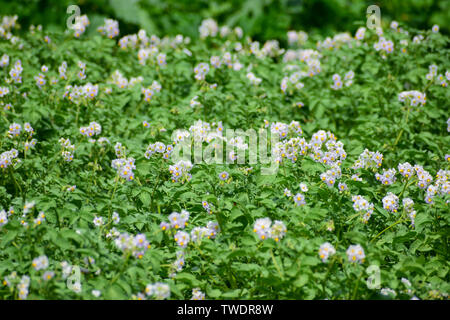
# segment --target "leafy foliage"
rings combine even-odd
[[[376,51],[373,46],[381,38],[370,29],[361,40],[336,36],[331,47],[322,39],[313,37],[302,43],[291,44],[290,53],[269,42],[260,46],[231,29],[228,35],[209,36],[189,42],[184,38],[139,36],[141,43],[121,48],[116,40],[92,32],[93,25],[77,39],[73,34],[34,29],[15,39],[0,39],[0,53],[9,56],[9,63],[2,66],[2,105],[0,153],[15,149],[18,155],[0,170],[0,203],[8,222],[0,224],[0,274],[4,282],[0,294],[4,299],[92,299],[97,289],[104,299],[143,298],[148,284],[169,284],[172,299],[190,299],[193,288],[198,288],[210,299],[375,299],[389,297],[389,290],[395,290],[397,298],[408,299],[414,296],[427,300],[448,297],[449,238],[448,191],[436,191],[430,204],[425,201],[430,192],[420,188],[422,169],[432,174],[436,187],[448,186],[449,170],[447,129],[449,90],[436,79],[426,80],[430,65],[436,65],[441,75],[449,69],[448,37],[436,32],[411,30],[409,34],[385,28],[383,36],[395,43],[393,52]],[[165,147],[176,145],[171,134],[178,129],[188,129],[200,119],[216,129],[221,121],[224,129],[259,129],[270,123],[298,121],[306,142],[322,129],[325,141],[341,141],[347,157],[340,162],[324,163],[313,147],[295,161],[283,158],[276,175],[262,175],[262,164],[217,164],[195,163],[178,182],[173,182],[172,161],[155,152],[146,157],[147,145],[162,142]],[[288,231],[278,239],[267,237],[262,241],[254,231],[255,221],[266,218],[283,222]],[[409,177],[396,173],[396,180],[384,186],[374,175],[405,162],[424,167]],[[365,149],[382,152],[382,167],[351,168]],[[363,224],[361,213],[354,210],[353,195],[361,195],[375,206],[368,222]],[[400,92],[415,90],[427,95],[424,106],[412,106],[398,99]],[[220,228],[215,236],[192,242],[192,229],[208,225],[210,221]],[[144,236],[151,246],[141,252],[113,232]],[[160,228],[172,212],[182,213],[190,212],[186,226]],[[380,266],[380,287],[372,290],[366,284],[368,266]],[[351,70],[355,73],[352,82],[338,90],[331,89],[334,74],[345,75]],[[330,188],[320,175],[337,166],[343,174]],[[389,191],[400,199],[398,212],[392,212],[382,204]],[[318,249],[327,241],[337,251],[324,263]],[[346,249],[358,243],[365,252],[354,264]],[[112,1],[114,10],[122,11],[121,18],[130,22],[143,16],[123,12],[120,1]],[[407,197],[414,201],[415,225],[411,225],[408,209],[400,202]],[[68,286],[66,281],[72,279],[75,265],[81,268],[79,287]],[[208,63],[209,71],[198,81],[194,70],[201,63]],[[128,160],[131,173],[111,165],[115,159]],[[19,60],[23,69],[20,83],[12,79]],[[191,234],[191,242],[181,244],[181,229]],[[294,196],[303,192],[306,204],[297,207]],[[219,56],[222,66],[214,68],[210,57]],[[158,49],[143,60],[141,49]],[[225,52],[230,52],[232,63],[226,67]],[[166,298],[163,288],[151,297]],[[337,182],[347,183],[348,190],[339,190]],[[286,76],[290,82],[286,90],[280,89]],[[300,80],[290,80],[294,72],[300,73]],[[423,40],[410,41],[419,33]],[[301,181],[309,190],[300,191]],[[361,182],[351,177],[358,172]],[[22,128],[16,136],[16,123]],[[112,219],[115,211],[121,221]],[[303,88],[293,86],[301,80]],[[229,173],[223,180],[219,173]],[[286,188],[293,193],[285,197]],[[289,138],[297,136],[289,130]],[[34,147],[28,144],[37,139]]]

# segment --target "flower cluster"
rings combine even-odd
[[[246,75],[249,80],[251,84],[256,86],[260,84],[262,80],[261,78],[255,76],[254,73],[250,72],[248,73],[246,74],[248,75]]]
[[[8,222],[9,213],[7,211],[3,210],[1,210],[0,213],[0,227],[1,227],[7,224]]]
[[[199,28],[200,37],[203,38],[210,37],[214,37],[217,35],[219,28],[216,21],[212,19],[206,19],[204,20],[203,20]]]
[[[0,59],[0,67],[5,67],[9,65],[10,58],[7,54],[3,54]]]
[[[145,289],[145,292],[147,296],[152,297],[155,299],[160,300],[168,299],[169,298],[171,293],[169,285],[162,283],[158,282],[153,284],[148,284]]]
[[[323,262],[327,262],[330,256],[334,255],[336,252],[336,251],[333,245],[332,245],[328,242],[326,242],[322,244],[319,249],[319,256],[322,261]]]
[[[185,264],[185,255],[184,251],[180,251],[182,250],[176,252],[176,259],[171,265],[171,272],[169,275],[170,279],[171,278],[175,277],[176,273],[182,270]]]
[[[78,80],[82,80],[86,79],[86,64],[81,61],[78,61],[78,66],[80,69],[77,74],[77,77],[80,79]]]
[[[433,64],[429,66],[429,72],[426,76],[427,81],[428,80],[432,80],[436,77],[438,68],[438,66]]]
[[[32,264],[33,268],[38,271],[40,270],[47,269],[49,265],[49,262],[47,256],[43,255],[42,255],[38,257],[34,259],[33,258]]]
[[[255,56],[259,58],[266,57],[274,57],[278,56],[284,52],[284,49],[280,49],[278,40],[267,40],[261,49],[259,49],[259,42],[254,41],[251,45],[251,52],[256,55]]]
[[[300,90],[304,87],[304,83],[300,82],[300,78],[307,76],[307,72],[295,72],[289,76],[286,76],[282,79],[280,87],[283,93],[286,93],[289,88]]]
[[[7,93],[8,95],[10,91],[8,87],[0,87],[0,97],[3,97],[7,95]]]
[[[408,198],[404,198],[402,204],[403,202],[403,206],[404,210],[407,214],[411,221],[411,224],[414,228],[415,222],[416,212],[414,209],[414,202],[412,199]]]
[[[192,291],[192,296],[191,300],[205,300],[205,293],[204,293],[198,288],[194,288]]]
[[[195,142],[205,142],[209,143],[215,139],[218,138],[225,140],[222,135],[223,133],[223,126],[221,120],[217,123],[209,123],[199,120],[189,127],[189,132],[182,130],[177,130],[175,136],[175,142],[184,141],[184,139],[191,136]],[[227,143],[235,145],[239,147],[237,144],[231,141]],[[234,141],[235,142],[239,141]]]
[[[34,219],[34,224],[37,225],[41,225],[44,220],[45,222],[45,219],[46,217],[44,212],[42,210],[40,213],[39,211],[38,217]]]
[[[35,201],[30,201],[32,202],[26,202],[23,208],[23,216],[26,216],[31,210],[32,209],[35,207]]]
[[[400,163],[398,166],[398,170],[400,174],[404,177],[408,179],[415,174],[415,171],[413,166],[407,162],[403,163]]]
[[[190,241],[190,234],[184,231],[178,231],[174,236],[175,243],[176,241],[179,247],[180,246],[182,248],[186,248],[188,244]]]
[[[363,40],[365,36],[366,29],[365,27],[361,27],[359,28],[358,28],[355,34],[355,39],[358,40]]]
[[[72,28],[74,32],[74,37],[79,38],[85,31],[87,26],[89,26],[90,22],[86,14],[81,16],[76,16],[75,18],[75,22]]]
[[[426,102],[426,94],[418,91],[404,91],[399,94],[398,99],[401,102],[403,102],[410,106],[414,107],[417,106],[423,106]]]
[[[211,211],[212,205],[213,204],[211,204],[206,201],[202,201],[202,205],[204,209],[205,209],[207,213],[212,214],[212,209]]]
[[[232,67],[234,71],[238,71],[242,68],[242,64],[237,60],[235,56],[232,56],[231,52],[226,52],[221,56],[223,57],[217,56],[211,56],[210,61],[210,63],[212,67],[217,69],[221,67],[222,65],[226,66],[231,69]],[[235,60],[234,62],[232,61]]]
[[[12,289],[15,285],[16,286],[19,300],[23,300],[27,299],[29,293],[30,277],[26,275],[24,275],[19,279],[16,271],[12,271],[8,276],[5,276],[3,281],[3,285],[7,286]]]
[[[317,44],[317,48],[320,50],[336,50],[340,48],[345,45],[347,45],[351,46],[353,40],[352,36],[348,33],[344,33],[340,33],[333,36],[333,38],[328,37],[323,41],[319,41]]]
[[[22,83],[22,79],[21,74],[23,70],[22,63],[21,65],[21,60],[17,60],[14,65],[11,69],[9,73],[13,82],[16,83]]]
[[[426,189],[429,184],[433,181],[433,178],[429,172],[425,170],[424,169],[423,167],[419,165],[415,165],[414,168],[415,171],[418,178],[418,185],[420,189]]]
[[[200,63],[194,68],[195,78],[196,80],[200,81],[204,81],[206,76],[208,73],[210,69],[210,67],[208,63]]]
[[[90,83],[88,83],[83,86],[72,85],[68,85],[65,87],[65,91],[63,95],[63,97],[76,104],[80,104],[83,100],[91,100],[95,98],[98,94],[98,85],[94,85]]]
[[[448,85],[446,80],[450,81],[450,71],[446,71],[445,76],[441,74],[438,75],[437,73],[438,69],[438,66],[433,64],[429,66],[429,71],[427,75],[426,73],[426,79],[430,81],[434,81],[438,83],[443,87],[447,87]]]
[[[442,87],[447,87],[448,85],[447,80],[450,81],[450,72],[448,71],[446,71],[445,76],[441,74],[437,75],[436,80]]]
[[[24,144],[24,148],[26,152],[27,151],[31,149],[34,149],[35,145],[36,145],[37,141],[36,139],[32,139],[32,140],[28,142],[27,140]]]
[[[119,35],[119,26],[118,21],[111,19],[105,19],[104,21],[104,25],[101,26],[97,28],[97,31],[101,33],[102,35],[106,35],[111,39]]]
[[[141,76],[136,77],[132,77],[128,80],[119,70],[115,70],[112,74],[109,83],[115,84],[118,88],[123,89],[125,88],[134,86],[134,85],[143,81],[143,77]]]
[[[436,179],[437,177],[435,184],[433,185],[428,185],[427,189],[426,190],[426,194],[424,199],[426,203],[430,204],[434,203],[433,199],[436,195],[440,195],[444,196],[449,194],[450,192],[450,180],[449,182],[450,175],[450,170],[442,170],[441,168],[437,174]],[[428,178],[418,183],[425,183],[429,182],[430,178],[429,176]]]
[[[62,79],[67,79],[67,74],[66,76],[67,68],[67,62],[65,61],[64,60],[58,68],[59,76]]]
[[[175,229],[184,229],[187,225],[188,220],[190,215],[188,211],[182,209],[181,213],[176,212],[172,212],[168,217],[169,223],[165,222],[161,222],[160,227],[163,230],[168,230],[172,228]]]
[[[365,254],[363,248],[358,244],[356,245],[350,245],[346,252],[347,254],[348,260],[353,263],[359,262],[360,263],[364,262],[365,256]]]
[[[297,65],[293,64],[288,65],[286,69],[295,71],[288,78],[286,77],[283,78],[281,86],[282,91],[285,92],[287,84],[294,85],[297,89],[301,89],[304,85],[302,83],[298,84],[300,79],[304,77],[311,77],[321,72],[321,65],[319,60],[322,56],[318,51],[311,49],[307,49],[303,50],[287,50],[283,58],[284,62],[299,60],[302,62],[306,63],[307,70],[305,70]]]
[[[396,213],[398,209],[398,205],[399,199],[396,195],[391,192],[389,192],[382,200],[383,204],[383,208],[391,212]]]
[[[397,295],[396,291],[390,288],[382,288],[380,291],[380,293],[381,295],[390,297],[395,298]]]
[[[217,222],[209,221],[205,227],[196,227],[191,230],[191,241],[194,242],[200,242],[203,238],[214,239],[220,230],[219,226]]]
[[[17,284],[18,296],[20,300],[24,300],[27,299],[29,293],[30,277],[23,275],[21,279],[18,285]]]
[[[150,49],[154,50],[154,52],[158,52],[157,44],[158,45],[161,43],[161,39],[155,35],[151,35],[151,37],[148,37],[145,30],[140,29],[137,34],[133,34],[127,35],[123,37],[118,41],[118,45],[123,49],[132,48],[134,49],[139,48],[147,49],[150,45]],[[178,35],[176,38],[176,43],[183,43],[183,36]]]
[[[34,77],[35,81],[36,81],[36,85],[41,89],[46,83],[45,75],[43,73],[39,73],[38,75]],[[44,72],[48,71],[48,68],[46,66],[42,66],[42,71]]]
[[[79,130],[81,134],[87,137],[92,137],[100,134],[102,129],[101,125],[96,122],[92,122],[86,127],[81,127]]]
[[[6,151],[1,154],[0,155],[0,168],[5,169],[7,168],[15,162],[13,161],[18,162],[19,160],[20,159],[16,159],[18,155],[18,151],[17,150],[13,148],[12,150]]]
[[[169,166],[169,171],[172,175],[172,180],[173,182],[177,182],[180,180],[183,184],[185,180],[189,182],[192,177],[193,176],[189,173],[193,166],[192,163],[188,160],[181,160],[176,163],[176,164]]]
[[[360,155],[358,159],[357,159],[352,167],[355,170],[361,168],[369,169],[370,168],[376,168],[381,167],[381,166],[383,159],[383,155],[379,152],[374,152],[370,151],[366,148]]]
[[[126,254],[131,254],[138,259],[142,259],[146,251],[150,248],[150,244],[145,235],[143,234],[138,234],[134,236],[127,233],[121,233],[114,241],[117,247],[121,250]]]
[[[283,158],[287,158],[294,162],[296,161],[298,156],[305,156],[310,149],[309,157],[315,161],[335,167],[340,166],[342,160],[346,159],[346,153],[343,147],[343,142],[336,141],[336,137],[330,132],[320,130],[314,133],[309,143],[308,144],[304,138],[295,137],[283,143],[277,143],[273,149],[272,152],[278,163],[282,162]],[[282,139],[286,137],[291,131],[293,135],[302,135],[302,130],[298,122],[294,121],[289,126],[279,123],[272,125],[272,133],[279,133]],[[326,149],[325,153],[321,148],[325,145]],[[289,132],[286,131],[288,127]]]
[[[343,143],[337,140],[336,136],[330,132],[325,132],[324,130],[320,130],[314,133],[309,144],[311,152],[308,156],[316,162],[318,162],[333,167],[340,166],[343,160],[345,160],[347,156],[346,152],[345,152]],[[321,149],[325,146],[326,151],[325,152]]]
[[[148,48],[146,47],[142,48],[139,50],[137,55],[139,63],[142,65],[146,65],[148,58],[152,58],[151,62],[157,56],[159,51],[157,47],[153,46]],[[123,49],[125,45],[125,43],[121,42],[126,39],[134,39],[132,38],[122,38],[120,42],[119,40],[119,46],[120,44]],[[133,46],[133,42],[127,41],[126,44],[128,46]]]
[[[374,177],[384,185],[389,185],[393,184],[396,180],[395,173],[396,175],[396,171],[393,167],[392,169],[387,169],[389,170],[384,169],[382,174],[376,173]]]
[[[254,224],[253,230],[258,236],[262,240],[269,238],[273,239],[277,242],[281,240],[285,235],[287,231],[285,224],[281,221],[275,220],[272,226],[271,218],[261,218],[256,220]]]
[[[134,174],[133,170],[137,168],[136,167],[134,163],[136,159],[129,157],[131,158],[120,158],[113,160],[112,161],[112,165],[111,163],[112,168],[116,169],[120,177],[125,179],[128,181],[130,181],[134,179]]]
[[[0,59],[0,67],[3,67],[1,68],[8,66],[10,61],[10,57],[7,54],[3,54]]]
[[[63,157],[65,161],[69,162],[73,160],[74,153],[75,149],[75,146],[71,144],[70,139],[66,139],[62,137],[62,138],[59,139],[59,142],[62,148],[61,154]]]
[[[345,74],[344,79],[342,80],[340,75],[338,74],[334,74],[332,78],[334,82],[333,86],[332,84],[331,87],[332,89],[337,90],[341,89],[343,86],[343,84],[347,87],[351,85],[353,83],[354,73],[352,70]]]
[[[7,134],[9,138],[19,137],[21,133],[22,129],[22,127],[21,125],[17,123],[14,123],[9,126],[8,134],[7,132]]]
[[[147,102],[150,102],[152,98],[155,94],[160,92],[162,87],[157,81],[153,81],[152,85],[150,87],[146,88],[142,88],[141,91],[144,96],[144,100]]]
[[[333,187],[336,181],[336,179],[340,179],[342,174],[341,172],[341,168],[339,166],[335,165],[330,169],[320,175],[321,180],[326,183],[328,187]]]
[[[355,195],[357,196],[352,196],[353,207],[356,212],[360,212],[363,213],[362,219],[363,223],[367,223],[374,211],[374,205],[368,201],[362,196],[360,195]]]
[[[378,42],[374,44],[374,49],[377,51],[384,51],[384,53],[392,53],[394,50],[394,45],[393,41],[385,39],[384,37],[380,36]]]
[[[289,45],[302,45],[306,42],[308,38],[308,34],[306,32],[302,31],[294,31],[292,30],[287,32],[288,41]]]
[[[147,148],[145,153],[144,154],[145,158],[150,159],[153,154],[157,153],[162,154],[164,159],[169,159],[170,155],[171,154],[173,150],[173,146],[168,144],[167,147],[164,143],[160,142],[155,142],[157,143],[150,144]]]
[[[22,128],[20,125],[21,124],[13,123],[9,128],[8,135],[10,138],[17,137],[20,135]],[[31,126],[28,122],[23,125],[24,133],[26,133],[27,137],[31,137],[33,136],[35,132],[33,128]]]

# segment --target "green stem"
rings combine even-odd
[[[123,272],[124,271],[127,264],[131,255],[131,252],[128,252],[125,260],[121,269],[111,281],[110,284],[111,285],[115,283]]]
[[[401,215],[399,219],[394,223],[393,224],[386,228],[374,237],[370,242],[373,242],[375,240],[382,234],[386,231],[390,229],[396,225],[402,222],[407,221],[403,219],[403,215]]]
[[[150,209],[153,210],[154,194],[159,183],[160,179],[160,178],[162,171],[160,167],[161,166],[158,166],[158,170],[159,172],[154,188],[153,188],[151,196],[151,200]]]
[[[330,264],[324,278],[322,282],[322,290],[325,296],[325,285],[326,279],[327,279],[332,267],[334,264],[335,260],[336,260],[334,256],[333,256],[330,262]]]
[[[79,105],[80,105],[78,102],[77,106],[76,121],[76,126],[78,129],[78,124],[79,112],[79,107],[80,109]]]
[[[10,167],[10,172],[9,170],[10,175],[14,182],[15,190],[15,194],[19,190],[24,202],[25,202],[25,201],[22,190],[21,186],[19,185],[14,176],[12,167]]]
[[[392,149],[394,149],[399,141],[403,133],[404,129],[402,128],[398,134],[396,139],[392,147]],[[408,121],[410,110],[411,109],[409,105],[408,107],[405,120],[404,121],[404,125],[406,125]]]
[[[273,253],[272,249],[270,249],[271,257],[275,267],[278,273],[278,274],[282,280],[284,280],[284,276],[277,262]]]
[[[351,300],[354,300],[356,296],[357,290],[359,286],[360,280],[363,274],[363,272],[361,272],[358,278],[354,288],[353,294]]]
[[[115,183],[114,187],[113,192],[110,199],[109,209],[108,224],[111,222],[112,210],[112,202],[114,198],[118,183],[119,179],[119,175],[117,174],[115,179]]]

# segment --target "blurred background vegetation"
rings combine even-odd
[[[214,18],[220,25],[241,26],[246,34],[257,40],[278,39],[282,40],[286,38],[286,30],[302,30],[329,36],[338,31],[355,31],[359,25],[365,24],[367,7],[373,3],[381,8],[381,18],[384,29],[389,26],[390,21],[395,20],[417,29],[430,29],[433,24],[439,24],[442,33],[449,34],[450,8],[450,0],[395,0],[391,1],[303,0],[0,0],[0,15],[17,15],[24,31],[32,24],[45,26],[46,30],[61,31],[66,28],[66,19],[70,16],[66,12],[67,7],[72,4],[79,5],[82,14],[87,14],[91,22],[88,32],[95,32],[96,26],[103,24],[104,17],[109,17],[119,21],[120,35],[135,33],[142,27],[150,34],[155,34],[159,36],[183,34],[193,38],[198,37],[198,27],[204,18]]]

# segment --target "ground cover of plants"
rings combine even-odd
[[[326,38],[309,37],[305,32],[286,30],[290,46],[281,49],[276,40],[258,43],[247,37],[240,28],[219,27],[213,20],[204,20],[199,30],[199,41],[182,36],[158,37],[142,31],[133,35],[120,34],[120,25],[108,19],[93,37],[85,34],[90,18],[81,15],[73,28],[63,33],[51,33],[40,27],[20,29],[20,17],[3,17],[0,29],[0,115],[0,298],[11,299],[447,299],[449,287],[449,103],[449,40],[436,25],[421,31],[393,22],[382,29],[359,28],[356,34],[342,33]],[[263,170],[271,164],[233,161],[241,152],[248,156],[255,142],[244,136],[227,137],[227,129],[260,130],[280,140],[267,146],[273,166],[279,165],[274,175]],[[224,152],[222,163],[178,159],[173,155],[177,145],[196,141],[205,149],[216,145],[232,146],[236,151]]]

